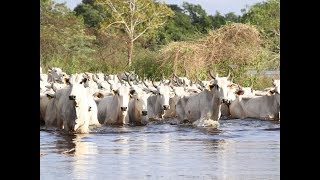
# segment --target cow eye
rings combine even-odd
[[[158,95],[161,95],[159,92]]]
[[[137,99],[135,100],[139,101],[139,99]]]

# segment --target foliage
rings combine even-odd
[[[249,86],[252,79],[255,90],[271,86],[271,78],[259,75],[249,75],[245,73],[249,70],[274,70],[280,68],[280,5],[279,0],[268,0],[249,7],[243,11],[243,16],[238,16],[231,12],[224,15],[218,12],[213,15],[208,15],[200,5],[185,3],[180,7],[174,4],[168,5],[151,0],[84,0],[72,11],[63,4],[56,3],[52,0],[40,0],[40,61],[45,72],[48,67],[58,66],[68,73],[85,72],[100,72],[113,74],[125,71],[134,70],[141,77],[153,78],[159,81],[162,76],[168,77],[175,73],[180,76],[184,76],[186,71],[188,77],[194,80],[197,78],[208,79],[208,70],[212,70],[220,76],[225,76],[230,69],[233,81],[243,86]],[[131,66],[127,66],[129,58],[133,60]]]
[[[106,29],[111,26],[118,28],[123,31],[127,35],[128,53],[128,64],[130,67],[132,57],[133,45],[134,41],[147,32],[157,29],[163,25],[169,16],[173,16],[174,12],[164,3],[159,2],[155,2],[152,0],[141,0],[137,1],[133,0],[126,1],[120,0],[97,0],[97,3],[107,9],[111,12],[111,17],[104,20],[101,25],[101,29]]]
[[[278,58],[278,63],[277,63],[279,66],[280,56],[279,58],[280,50],[280,0],[267,0],[267,1],[259,3],[256,4],[250,7],[246,10],[244,10],[244,14],[242,18],[242,22],[245,23],[249,23],[256,26],[261,32],[261,33],[264,37],[265,41],[264,46],[272,52],[273,54],[271,58]]]
[[[93,1],[94,0],[87,1],[89,0],[83,0],[83,3],[80,4],[75,7],[74,11],[75,11],[77,16],[82,16],[84,20],[85,25],[88,27],[94,27],[98,28],[100,23],[105,19],[109,17],[110,17],[110,13],[109,13],[99,5],[94,4]]]
[[[172,68],[172,72],[178,74],[183,74],[184,70],[186,70],[188,74],[187,75],[192,78],[199,76],[199,71],[205,72],[212,68],[218,69],[226,75],[228,67],[232,64],[237,66],[238,71],[244,72],[245,71],[244,67],[248,67],[254,63],[256,58],[261,54],[261,41],[259,33],[253,26],[237,23],[233,23],[224,26],[214,31],[210,31],[206,37],[194,42],[177,42],[171,43],[161,50],[161,54],[158,61],[162,62],[162,66],[169,64]]]
[[[75,61],[92,61],[91,56],[94,51],[92,48],[92,43],[96,37],[87,35],[83,23],[82,19],[76,16],[63,4],[55,3],[51,0],[41,0],[40,3],[40,61],[43,66],[44,70],[49,66],[64,66],[76,67]]]

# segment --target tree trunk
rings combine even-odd
[[[135,41],[129,40],[128,49],[128,64],[126,65],[131,66],[132,59],[133,49],[133,42]]]

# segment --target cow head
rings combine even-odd
[[[232,84],[228,79],[230,76],[230,70],[227,77],[218,77],[218,73],[216,76],[213,76],[210,70],[209,73],[212,78],[209,85],[209,91],[213,91],[213,92],[217,98],[218,96],[221,101],[221,103],[230,103],[233,99],[234,101],[235,96],[233,91],[230,91],[230,85]]]
[[[170,85],[169,87],[170,81],[166,84],[164,84],[160,83],[159,85],[155,85],[153,81],[152,82],[153,86],[157,89],[156,90],[155,92],[157,96],[157,101],[161,104],[161,108],[164,110],[169,110],[170,108],[169,102],[170,96]]]
[[[141,89],[136,88],[135,90],[131,90],[130,93],[131,94],[134,101],[135,107],[136,109],[134,110],[138,111],[138,113],[142,115],[141,122],[139,122],[143,125],[146,125],[148,122],[147,104],[147,100],[150,94],[146,92]]]
[[[51,76],[49,77],[51,78],[48,77],[48,81],[50,79],[50,81],[55,82],[64,83],[64,78],[68,76],[67,75],[66,73],[62,71],[62,69],[55,67],[54,67],[48,71],[48,76]]]
[[[272,83],[276,91],[276,92],[280,94],[280,80],[274,80],[273,78],[273,83]]]
[[[75,102],[75,107],[78,107],[80,104],[83,98],[83,97],[87,97],[85,95],[87,94],[87,90],[84,86],[84,82],[86,82],[86,79],[81,77],[79,74],[75,74],[71,75],[68,81],[67,81],[70,87],[70,91],[69,100],[71,100]]]
[[[123,85],[122,86],[118,86],[118,88],[112,90],[115,96],[118,96],[120,104],[120,110],[123,111],[127,111],[128,107],[129,100],[130,96],[129,97],[130,91],[130,87]]]

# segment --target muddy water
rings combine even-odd
[[[164,124],[153,124],[143,127],[103,127],[92,129],[92,133],[85,135],[67,135],[54,131],[40,131],[40,152],[44,155],[40,156],[40,179],[46,180],[55,179],[84,179],[88,180],[101,179],[119,180],[134,179],[213,179],[280,179],[280,122],[253,120],[222,120],[218,130],[207,128],[195,128],[187,126]]]

